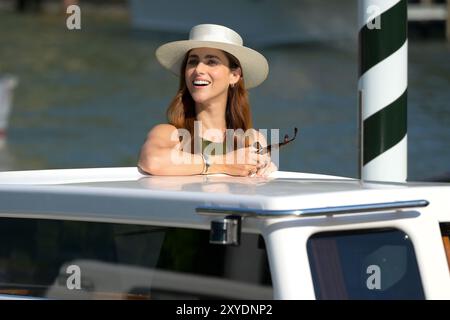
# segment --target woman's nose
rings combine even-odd
[[[206,65],[204,63],[200,62],[199,62],[196,67],[195,70],[198,73],[204,73],[205,71],[205,69]]]

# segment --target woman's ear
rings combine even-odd
[[[242,76],[242,72],[240,67],[238,67],[234,69],[231,69],[230,78],[230,85],[234,85],[235,84],[239,81]]]

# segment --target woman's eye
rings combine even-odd
[[[197,60],[188,60],[187,64],[190,65],[196,65],[197,64]]]
[[[215,65],[219,63],[215,60],[209,60],[208,63],[208,65]]]

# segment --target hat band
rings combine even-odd
[[[231,30],[222,29],[216,30],[213,32],[207,28],[193,28],[190,33],[189,38],[190,40],[199,41],[204,41],[221,42],[236,45],[242,46],[243,44],[242,38],[235,33]]]

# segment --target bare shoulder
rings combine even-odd
[[[147,142],[157,145],[162,146],[172,146],[179,143],[178,136],[178,129],[174,126],[170,124],[158,124],[152,128],[149,132],[147,136]]]
[[[170,124],[157,124],[159,125],[155,125],[149,132],[148,135],[149,137],[153,135],[153,136],[157,135],[156,136],[164,135],[165,136],[169,135],[169,136],[175,132],[177,132],[177,128],[174,126]]]

